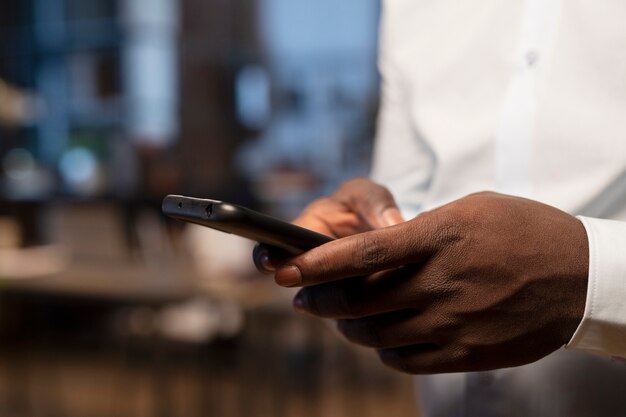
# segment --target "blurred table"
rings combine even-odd
[[[25,292],[85,298],[95,298],[114,301],[115,300],[131,302],[171,302],[183,300],[197,294],[198,290],[191,280],[179,277],[174,270],[172,276],[167,279],[160,277],[140,263],[75,262],[71,262],[66,269],[53,274],[34,277],[22,277],[14,278],[5,276],[0,279],[0,291]],[[179,275],[186,274],[182,270]]]
[[[32,245],[21,251],[17,249],[0,249],[0,289],[4,291],[24,291],[93,298],[146,301],[158,301],[179,300],[191,296],[196,290],[191,268],[173,252],[168,236],[158,212],[148,212],[149,219],[143,227],[144,239],[147,243],[140,249],[132,246],[128,234],[125,207],[119,204],[98,202],[75,203],[39,205],[37,220],[30,219],[29,223],[36,222],[44,230],[38,234],[46,235],[51,244]],[[8,260],[19,258],[7,266]],[[32,276],[28,277],[29,271],[33,271]]]
[[[237,416],[276,417],[372,417],[386,414],[402,417],[416,416],[411,378],[383,368],[374,354],[363,349],[357,350],[345,343],[323,322],[293,314],[287,303],[271,303],[274,286],[272,279],[249,280],[240,290],[226,291],[203,287],[185,258],[185,252],[170,245],[157,213],[147,214],[140,225],[142,248],[128,248],[118,206],[103,204],[80,204],[51,208],[48,222],[56,247],[37,261],[46,264],[45,256],[62,259],[59,271],[32,277],[4,277],[0,282],[0,416],[28,417],[84,416],[101,417]],[[245,311],[245,325],[238,333],[198,342],[174,340],[165,336],[158,326],[162,311],[179,302],[200,296],[219,303],[221,298],[235,300]],[[65,253],[57,258],[53,251],[58,249]]]

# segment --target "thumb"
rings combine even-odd
[[[377,229],[395,225],[404,222],[402,215],[391,193],[388,189],[365,178],[358,178],[349,181],[343,184],[332,197],[345,205],[367,222],[372,229]]]

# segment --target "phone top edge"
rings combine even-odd
[[[333,240],[333,238],[305,228],[301,227],[244,207],[216,200],[190,197],[179,195],[167,195],[162,201],[162,212],[169,217],[188,222],[235,234],[259,242],[282,248],[295,254]]]
[[[210,221],[214,210],[219,211],[219,214],[223,216],[228,214],[237,210],[236,206],[217,200],[190,197],[179,195],[167,195],[162,202],[162,212],[168,216],[177,219],[202,224],[206,221]]]
[[[208,203],[224,204],[230,205],[229,203],[225,203],[219,200],[191,197],[182,195],[170,194],[165,196],[162,203],[162,208],[166,204],[170,204],[173,202],[187,202]]]

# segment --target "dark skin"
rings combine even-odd
[[[339,239],[287,260],[263,246],[255,252],[256,258],[266,258],[265,266],[277,265],[274,278],[279,285],[302,288],[294,300],[294,307],[301,313],[337,320],[338,329],[352,342],[376,349],[382,361],[390,367],[413,374],[477,371],[522,365],[535,361],[560,348],[570,340],[584,313],[588,270],[588,244],[585,229],[578,219],[555,208],[530,200],[492,193],[473,194],[404,222],[391,195],[386,189],[365,179],[346,182],[333,196],[314,201],[294,222]]]

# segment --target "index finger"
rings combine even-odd
[[[276,270],[275,279],[279,285],[290,287],[299,286],[309,286],[357,276],[367,275],[413,263],[424,261],[437,250],[437,242],[424,221],[420,217],[411,221],[394,226],[354,235],[332,241],[291,259]]]

